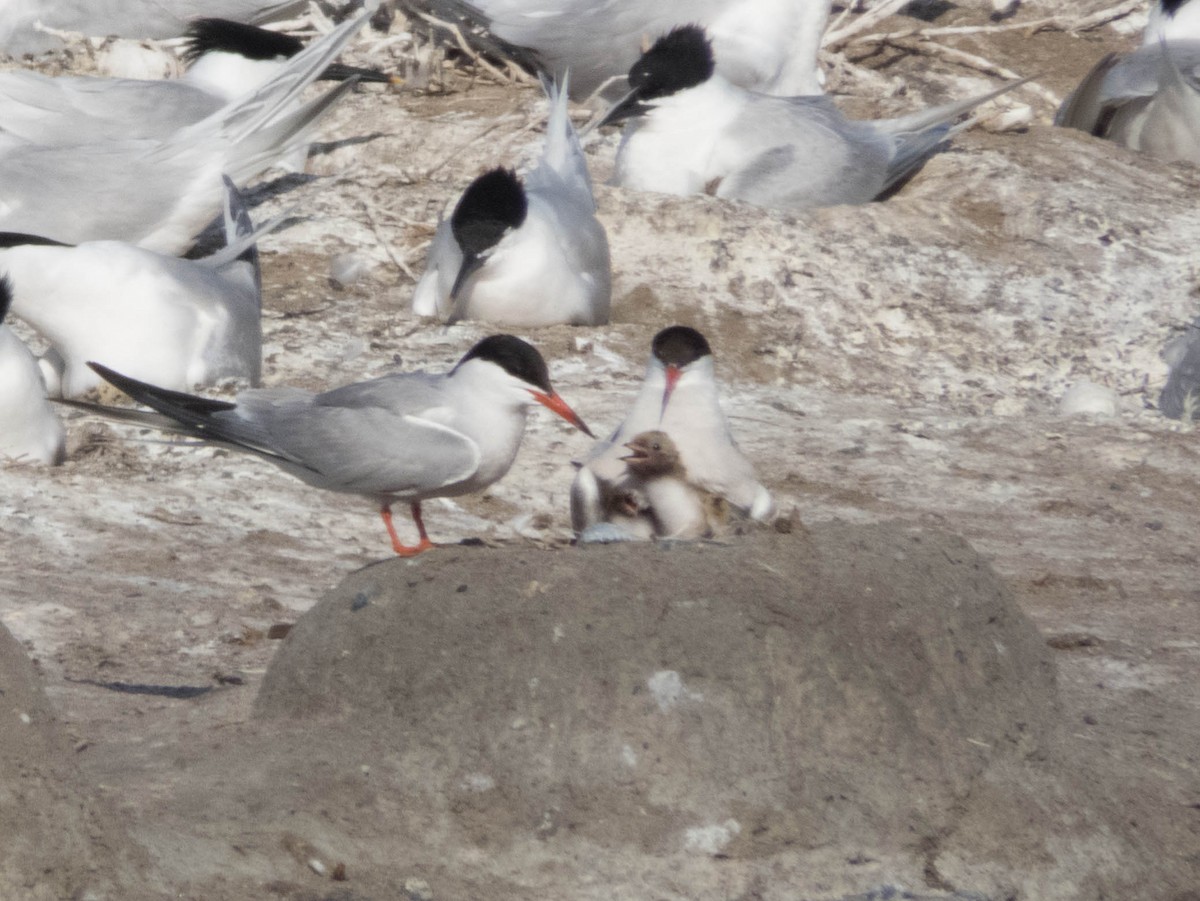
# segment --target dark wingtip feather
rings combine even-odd
[[[187,424],[197,425],[214,413],[236,409],[236,403],[211,399],[160,387],[132,378],[93,361],[86,364],[105,380],[138,402]]]
[[[302,42],[293,36],[241,23],[219,18],[198,18],[191,23],[185,36],[183,59],[189,64],[193,63],[206,53],[220,51],[239,54],[249,59],[268,60],[280,57],[291,57],[304,48]]]

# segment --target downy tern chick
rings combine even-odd
[[[817,55],[831,5],[830,0],[539,0],[408,0],[406,6],[456,24],[469,41],[475,35],[482,51],[511,57],[521,64],[545,72],[560,82],[569,70],[573,98],[582,102],[601,89],[612,100],[624,93],[626,73],[645,48],[643,42],[682,24],[703,26],[714,41],[719,72],[731,82],[753,90],[776,95],[816,94],[822,91]]]
[[[615,184],[632,189],[680,195],[708,193],[765,207],[799,210],[831,205],[864,203],[880,198],[916,171],[954,132],[953,120],[978,105],[1018,86],[1020,81],[976,97],[893,119],[862,121],[848,119],[824,96],[772,97],[735,86],[715,71],[712,47],[702,28],[682,25],[658,40],[629,71],[630,93],[611,107],[600,124],[632,118],[623,135],[616,162]]]
[[[197,19],[188,28],[183,58],[191,65],[180,79],[149,80],[68,76],[51,77],[28,71],[0,71],[0,121],[7,133],[41,145],[82,144],[109,140],[162,139],[217,112],[226,104],[257,90],[285,68],[287,61],[302,51],[304,45],[293,36],[221,19]],[[331,63],[316,77],[321,80],[343,81],[356,76],[361,81],[394,83],[398,80],[375,69],[358,68]]]
[[[100,358],[127,373],[169,389],[185,390],[226,378],[241,378],[258,385],[261,372],[261,278],[255,241],[282,221],[275,220],[256,232],[233,183],[226,178],[225,234],[227,247],[200,261],[176,258],[122,242],[98,241],[66,246],[27,235],[0,233],[0,271],[7,271],[13,287],[12,311],[48,340],[51,350],[41,361],[50,394],[76,398],[102,382],[85,363]]]
[[[597,325],[608,323],[611,293],[609,248],[604,228],[596,218],[592,188],[585,160],[567,113],[567,93],[544,81],[551,106],[544,149],[539,165],[522,181],[510,170],[497,168],[477,178],[461,196],[450,218],[440,222],[427,254],[426,269],[414,292],[413,311],[420,316],[435,316],[451,323],[467,318],[525,328],[556,324]]]
[[[19,338],[3,323],[12,298],[10,282],[6,276],[0,276],[0,460],[7,459],[57,465],[65,459],[65,434],[62,424],[47,399],[45,387],[34,356]]]
[[[612,495],[626,473],[626,443],[643,432],[660,430],[668,434],[678,449],[679,459],[694,486],[728,502],[733,509],[755,520],[769,520],[776,508],[768,490],[758,482],[754,469],[735,443],[720,405],[711,348],[702,333],[687,326],[671,326],[659,332],[652,341],[651,353],[641,389],[627,417],[607,441],[597,442],[577,472],[571,491],[571,519],[577,534],[610,516]]]
[[[688,540],[714,537],[724,525],[728,514],[728,506],[724,499],[696,486],[683,464],[678,448],[669,434],[659,429],[638,434],[624,445],[628,452],[622,459],[627,471],[616,487],[619,503],[626,507],[618,513],[635,519],[644,518],[654,538]]]
[[[166,140],[113,141],[95,145],[45,147],[17,140],[0,152],[0,230],[38,235],[73,244],[100,239],[122,240],[165,253],[183,253],[201,229],[220,212],[223,201],[222,174],[228,174],[239,186],[306,145],[319,120],[355,83],[353,78],[293,110],[293,99],[322,73],[367,19],[364,13],[308,46],[258,91],[227,104],[211,116],[179,130]]]
[[[479,491],[501,478],[512,465],[523,437],[528,407],[540,403],[589,435],[586,425],[553,390],[545,361],[535,347],[511,335],[493,335],[478,342],[447,374],[417,372],[386,376],[317,394],[293,388],[254,389],[240,393],[232,403],[167,390],[128,378],[95,363],[93,368],[114,385],[159,414],[73,403],[111,418],[151,425],[259,456],[313,487],[367,496],[377,503],[397,555],[410,556],[432,547],[420,513],[423,499],[458,496]],[[392,523],[391,506],[397,502],[408,502],[420,539],[414,546],[403,545]]]

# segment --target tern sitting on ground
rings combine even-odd
[[[885,196],[915,172],[954,133],[953,120],[974,107],[1020,85],[1019,81],[976,97],[892,119],[863,121],[849,119],[825,96],[772,97],[735,86],[715,70],[712,46],[701,27],[681,26],[658,40],[629,71],[630,92],[610,109],[600,124],[630,119],[617,154],[615,184],[632,189],[679,195],[705,193],[766,207],[799,210],[831,205],[865,203]]]
[[[62,462],[65,456],[65,434],[62,424],[47,399],[45,387],[34,356],[19,338],[3,323],[13,297],[7,276],[0,275],[0,460],[7,459],[56,465]]]
[[[221,19],[197,19],[189,28],[183,57],[191,64],[181,79],[149,80],[69,76],[51,77],[23,70],[0,72],[0,121],[8,134],[45,146],[84,144],[108,140],[167,139],[182,127],[201,121],[234,100],[254,92],[284,70],[288,61],[304,50],[300,40],[289,35]],[[398,80],[378,70],[329,63],[316,78],[340,82],[356,76],[359,80],[392,83]]]
[[[627,443],[647,431],[665,431],[677,449],[679,463],[689,476],[690,485],[726,501],[732,509],[755,520],[770,520],[776,509],[769,491],[758,481],[753,467],[735,443],[720,405],[711,347],[701,333],[687,326],[671,326],[655,335],[642,387],[625,419],[608,440],[597,442],[580,466],[571,489],[571,517],[575,532],[582,533],[597,523],[613,521],[613,498],[627,475]],[[637,537],[648,537],[635,529],[629,530]]]
[[[440,222],[429,249],[425,271],[414,292],[413,311],[419,315],[437,317],[449,323],[468,318],[524,328],[556,324],[601,325],[609,320],[611,285],[609,246],[603,226],[599,223],[586,162],[568,115],[566,92],[545,81],[550,107],[545,146],[539,165],[522,181],[509,169],[497,168],[477,178],[461,196],[450,218]]]
[[[538,402],[589,435],[586,425],[553,390],[545,361],[535,347],[511,335],[493,335],[478,342],[449,373],[435,375],[422,372],[390,375],[316,394],[292,388],[253,389],[237,395],[235,402],[214,400],[159,388],[124,376],[95,363],[93,368],[109,382],[158,414],[71,402],[76,406],[113,418],[162,428],[261,457],[313,487],[367,496],[377,503],[397,555],[411,556],[433,547],[422,521],[421,502],[428,498],[458,496],[479,491],[501,478],[511,468],[523,436],[528,408]],[[412,546],[402,544],[392,523],[391,506],[397,502],[408,502],[420,541]]]
[[[38,235],[71,244],[104,239],[122,240],[165,253],[181,253],[191,245],[193,239],[221,210],[223,202],[222,173],[240,185],[306,146],[318,122],[356,82],[352,79],[295,109],[293,101],[328,65],[366,21],[366,13],[342,25],[295,56],[262,88],[225,106],[207,118],[178,130],[167,140],[109,141],[102,144],[47,147],[10,138],[0,150],[0,230]]]
[[[569,71],[573,99],[583,101],[599,90],[614,100],[625,91],[625,75],[643,50],[645,39],[666,33],[675,26],[690,24],[703,26],[714,41],[719,72],[734,84],[773,95],[816,94],[823,90],[817,57],[831,3],[827,0],[570,0],[403,0],[405,7],[455,25],[466,39],[475,43],[482,52],[510,58],[528,68],[544,72],[561,82]]]
[[[261,280],[256,240],[281,222],[277,219],[256,231],[232,181],[226,179],[225,248],[206,258],[193,261],[160,254],[124,242],[98,241],[69,246],[28,235],[0,233],[0,270],[8,273],[13,289],[12,312],[32,326],[52,347],[42,361],[49,394],[75,398],[102,383],[86,363],[101,358],[127,373],[169,389],[185,390],[226,378],[241,378],[258,385],[261,371]]]

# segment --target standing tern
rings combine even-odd
[[[1055,117],[1055,124],[1078,129],[1166,161],[1188,161],[1200,166],[1200,39],[1163,40],[1156,44],[1148,44],[1125,56],[1109,54],[1102,58],[1061,106]]]
[[[645,48],[644,42],[679,25],[692,24],[704,27],[714,40],[718,69],[729,82],[774,95],[818,94],[823,90],[816,57],[832,3],[828,0],[537,0],[404,0],[407,7],[455,25],[468,40],[475,38],[483,51],[511,57],[520,64],[539,69],[561,82],[569,70],[573,97],[581,102],[600,90],[614,98],[623,92],[626,73]]]
[[[245,207],[231,180],[226,179],[225,248],[201,260],[180,259],[118,241],[94,241],[71,246],[27,235],[0,232],[0,271],[7,271],[13,287],[12,311],[49,341],[51,349],[42,362],[50,394],[76,398],[102,382],[85,363],[101,358],[124,372],[166,388],[185,390],[226,378],[241,378],[258,385],[261,372],[261,281],[256,240],[281,222],[277,219],[255,232]]]
[[[161,140],[111,141],[93,145],[47,147],[11,138],[0,151],[0,230],[38,235],[71,244],[100,239],[122,240],[165,253],[180,253],[187,249],[198,232],[220,212],[223,202],[222,173],[240,185],[304,147],[320,120],[356,82],[353,78],[295,109],[292,103],[302,90],[322,73],[367,19],[365,13],[345,23],[292,58],[283,69],[258,91],[227,104],[214,114]]]
[[[3,323],[12,299],[10,282],[6,276],[0,276],[0,458],[57,465],[65,459],[65,433],[59,418],[48,402],[45,387],[34,356],[19,338]]]
[[[799,210],[838,204],[859,204],[881,198],[908,178],[957,130],[951,123],[963,113],[1023,83],[1014,82],[985,94],[893,119],[863,121],[847,119],[827,96],[774,97],[737,87],[715,70],[712,46],[701,27],[680,26],[657,40],[629,71],[630,92],[608,110],[600,125],[630,119],[617,154],[615,184],[632,189],[679,195],[706,193],[767,207]]]
[[[478,342],[447,374],[417,372],[391,375],[317,394],[293,388],[252,389],[238,394],[233,403],[168,390],[130,378],[95,363],[93,368],[116,387],[159,414],[78,403],[72,404],[113,418],[154,426],[259,456],[313,487],[367,496],[377,502],[396,554],[409,557],[432,547],[422,520],[421,502],[427,498],[459,496],[481,490],[502,477],[512,465],[523,436],[528,407],[539,402],[590,436],[587,426],[553,390],[545,361],[535,347],[511,335],[493,335]],[[391,505],[397,502],[408,502],[420,539],[411,547],[401,542],[392,523]]]
[[[427,255],[426,270],[414,291],[413,310],[417,315],[437,317],[451,323],[466,318],[526,328],[556,324],[597,325],[608,323],[611,291],[610,255],[606,234],[598,219],[585,159],[567,112],[566,90],[544,81],[550,105],[545,147],[539,165],[522,181],[510,169],[496,168],[475,179],[458,201],[451,217],[440,222]]]
[[[652,341],[652,350],[641,389],[627,417],[607,441],[597,442],[577,472],[571,491],[571,517],[575,532],[581,533],[594,524],[609,520],[613,496],[627,472],[625,444],[642,433],[655,430],[667,433],[678,450],[679,461],[694,487],[726,501],[737,512],[763,522],[775,513],[775,505],[768,490],[758,482],[754,469],[735,443],[720,406],[711,348],[702,333],[687,326],[671,326],[659,332]]]
[[[150,80],[77,76],[50,77],[29,71],[0,71],[0,119],[6,132],[40,145],[71,145],[113,140],[162,139],[219,111],[227,103],[254,92],[284,70],[288,62],[302,51],[304,45],[293,36],[223,19],[204,18],[191,23],[185,39],[184,59],[191,64],[181,79]],[[317,79],[340,81],[355,77],[362,81],[395,83],[399,80],[376,69],[350,67],[333,62],[323,68]]]

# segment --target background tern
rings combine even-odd
[[[1169,162],[1185,160],[1200,165],[1200,40],[1187,39],[1148,44],[1125,56],[1109,54],[1100,60],[1058,110],[1054,124],[1078,129]]]
[[[440,222],[427,255],[426,270],[414,291],[413,310],[419,315],[440,317],[449,323],[468,318],[526,328],[556,324],[597,325],[608,323],[611,293],[610,256],[606,233],[594,214],[596,209],[586,162],[568,115],[566,92],[544,81],[550,105],[545,147],[538,166],[522,181],[510,170],[498,168],[481,175],[465,190],[449,219]]]
[[[1143,33],[1143,43],[1147,46],[1157,46],[1161,41],[1188,40],[1200,40],[1200,4],[1192,0],[1157,0],[1151,6],[1146,27]]]
[[[47,400],[45,387],[35,358],[21,340],[3,323],[12,298],[10,283],[7,277],[0,275],[0,458],[57,465],[65,459],[65,433],[59,418]]]
[[[867,202],[880,198],[908,178],[954,133],[953,120],[978,105],[1023,83],[1015,82],[985,94],[894,119],[859,121],[846,118],[830,99],[822,96],[772,97],[735,86],[715,70],[712,47],[703,30],[691,25],[679,27],[659,39],[629,71],[630,92],[610,108],[600,125],[633,117],[625,132],[617,155],[615,183],[627,188],[679,195],[706,193],[767,207],[794,209]]]
[[[522,65],[545,72],[561,82],[569,70],[573,98],[580,101],[607,87],[606,94],[614,98],[625,91],[625,75],[644,49],[644,42],[679,25],[692,24],[704,27],[714,40],[720,73],[730,81],[750,89],[778,95],[814,94],[822,91],[817,55],[831,5],[830,0],[589,0],[403,0],[406,7],[455,25],[468,40],[475,40],[481,51],[513,58]]]
[[[421,517],[421,502],[427,498],[457,496],[478,491],[501,478],[512,465],[523,437],[528,406],[539,402],[590,436],[587,426],[552,389],[546,363],[535,347],[511,335],[494,335],[479,341],[448,374],[400,373],[315,394],[293,388],[252,389],[238,394],[234,403],[171,391],[129,378],[95,363],[94,369],[113,385],[162,415],[73,402],[76,406],[114,418],[163,428],[261,457],[313,487],[368,496],[377,502],[396,554],[410,556],[432,547]],[[406,547],[400,540],[392,523],[391,504],[407,501],[420,538],[418,544]]]
[[[191,65],[181,78],[150,80],[77,76],[50,77],[29,71],[0,71],[0,121],[7,133],[41,145],[78,144],[109,140],[166,139],[182,128],[209,117],[231,101],[250,94],[286,70],[287,62],[302,51],[304,45],[293,36],[231,21],[207,18],[190,23],[184,45],[184,57]],[[398,80],[378,70],[345,66],[335,62],[325,66],[316,79],[342,81],[356,76],[361,81],[394,83]]]
[[[365,13],[345,23],[301,52],[261,89],[227,105],[206,119],[178,130],[167,140],[112,141],[88,145],[48,147],[12,139],[0,143],[0,230],[38,235],[71,244],[100,239],[122,240],[165,253],[181,253],[190,246],[195,235],[220,212],[223,202],[222,174],[226,174],[240,185],[306,146],[319,120],[356,83],[352,78],[294,110],[292,100],[321,74],[366,20]]]
[[[50,394],[76,398],[102,382],[85,363],[100,358],[127,373],[167,388],[183,390],[233,376],[258,384],[261,371],[261,280],[256,240],[282,222],[277,219],[256,232],[233,183],[226,178],[225,249],[200,260],[179,259],[115,240],[64,245],[27,235],[0,233],[0,271],[7,272],[13,287],[12,312],[31,325],[50,343],[51,350],[43,359],[43,370]]]
[[[0,0],[0,52],[16,56],[61,48],[64,42],[51,31],[64,31],[99,37],[114,35],[129,38],[169,38],[181,34],[189,21],[198,12],[196,0]],[[260,22],[301,12],[307,5],[307,0],[283,0],[274,3],[263,0],[204,0],[203,11],[209,15],[238,20]]]
[[[659,332],[652,341],[652,351],[641,388],[627,417],[607,441],[598,441],[580,467],[571,489],[571,513],[574,530],[580,534],[594,524],[606,521],[611,511],[614,489],[627,474],[625,444],[641,433],[658,430],[668,433],[678,450],[679,460],[694,486],[728,502],[733,509],[755,520],[767,520],[775,513],[775,504],[766,488],[759,483],[752,465],[737,447],[720,407],[711,348],[701,332],[687,326],[671,326]]]

